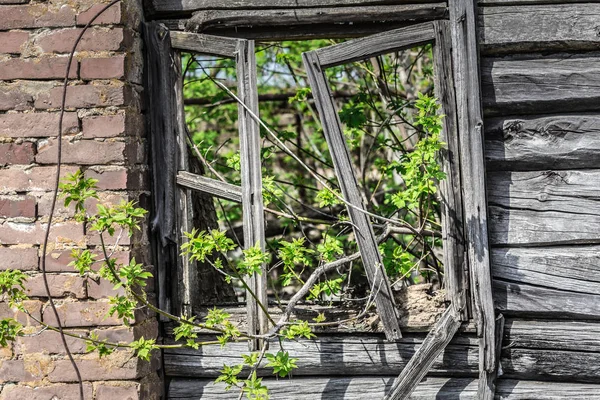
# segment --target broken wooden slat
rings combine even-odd
[[[480,396],[480,400],[494,400],[496,391],[497,378],[502,375],[502,369],[500,363],[502,347],[502,343],[504,336],[504,326],[505,322],[503,314],[499,314],[496,319],[496,328],[495,332],[496,338],[495,353],[496,351],[496,365],[492,372],[484,371],[479,375],[478,386],[478,395]]]
[[[480,377],[485,373],[493,373],[496,366],[495,337],[495,317],[492,293],[492,284],[489,255],[487,216],[487,205],[485,181],[485,168],[483,150],[483,121],[482,117],[476,25],[476,6],[474,0],[453,0],[449,2],[450,21],[451,25],[458,115],[464,215],[466,248],[471,276],[471,289],[473,294],[475,315],[480,341]]]
[[[238,186],[199,175],[184,171],[180,171],[177,175],[177,184],[187,188],[204,192],[220,198],[238,203],[242,203],[242,189]]]
[[[441,141],[446,144],[441,153],[440,162],[447,177],[440,182],[440,194],[442,210],[442,230],[444,263],[445,269],[444,274],[447,290],[447,299],[452,302],[452,306],[461,314],[463,322],[468,320],[467,294],[468,284],[468,277],[464,257],[462,197],[460,177],[459,152],[459,142],[456,115],[456,106],[451,54],[451,39],[448,23],[444,21],[436,21],[434,26],[435,30],[435,41],[433,49],[435,92],[441,106],[439,113],[444,116]]]
[[[316,55],[322,68],[327,68],[373,57],[383,54],[398,51],[409,48],[413,48],[433,41],[435,37],[434,30],[434,22],[429,22],[388,31],[358,39],[342,43],[338,45],[315,50]]]
[[[461,314],[453,307],[449,307],[444,313],[440,319],[429,333],[417,351],[410,360],[401,373],[384,399],[389,400],[396,400],[409,398],[417,385],[422,380],[429,370],[438,356],[442,353],[457,331],[461,324]]]
[[[318,111],[323,129],[330,151],[338,180],[343,196],[350,205],[347,208],[366,273],[373,293],[378,313],[381,319],[386,336],[390,340],[398,340],[401,336],[393,294],[384,268],[382,259],[369,217],[363,211],[364,207],[357,182],[353,170],[352,163],[339,117],[331,97],[330,88],[321,66],[316,52],[308,52],[303,54],[303,61]]]
[[[394,22],[425,21],[443,17],[446,12],[446,3],[439,3],[411,4],[374,6],[340,7],[318,8],[320,9],[300,8],[252,10],[218,10],[198,11],[186,22],[186,30],[197,32],[211,28],[256,27],[264,26],[273,28],[292,25],[356,23],[363,22]]]
[[[232,38],[186,32],[172,31],[171,33],[172,47],[184,51],[220,56],[230,58],[234,58],[236,53],[237,47],[239,40]]]
[[[238,106],[238,118],[240,142],[241,184],[242,193],[244,248],[249,248],[257,245],[265,251],[264,214],[262,191],[262,180],[259,125],[242,106]],[[239,40],[236,58],[238,86],[238,96],[241,100],[254,114],[258,116],[258,96],[256,70],[255,48],[253,41]],[[254,293],[256,300],[250,293],[246,293],[249,326],[252,330],[251,334],[262,334],[268,332],[268,321],[267,316],[260,308],[258,302],[267,307],[267,291],[266,268],[263,264],[261,274],[255,274],[248,279],[247,284]],[[257,350],[258,343],[251,343]]]

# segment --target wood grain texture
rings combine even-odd
[[[198,11],[186,24],[186,31],[200,32],[213,27],[225,28],[254,26],[279,27],[293,25],[301,25],[341,23],[355,23],[379,21],[384,22],[425,21],[443,17],[446,12],[446,3],[435,3],[346,7],[275,9],[251,10],[216,10]]]
[[[177,175],[177,184],[187,188],[204,192],[226,200],[242,203],[242,189],[238,186],[184,171],[180,171]]]
[[[409,48],[414,48],[435,40],[434,24],[429,22],[383,32],[379,34],[372,35],[362,38],[315,50],[318,59],[322,68],[327,68],[373,57],[387,53],[398,51]]]
[[[340,119],[331,95],[330,87],[320,64],[317,53],[313,52],[302,53],[303,61],[319,115],[320,120],[331,155],[339,185],[343,196],[348,204],[347,208],[350,219],[353,224],[353,230],[358,246],[371,290],[374,294],[375,303],[387,338],[391,340],[396,340],[402,337],[400,330],[393,293],[386,273],[370,219],[364,212],[365,208],[353,169],[352,162]]]
[[[559,169],[600,168],[600,116],[596,114],[583,114],[566,114],[491,118],[486,120],[486,159],[488,170],[498,169],[505,170],[534,170]]]
[[[272,400],[322,399],[361,400],[367,398],[377,399],[384,396],[394,381],[394,377],[334,378],[301,378],[276,380],[272,379],[262,381],[271,389]],[[560,399],[595,400],[600,399],[600,385],[596,384],[531,381],[521,381],[504,379],[499,381],[496,396],[497,400],[523,400]],[[466,378],[428,378],[419,384],[410,399],[417,400],[443,399],[448,400],[477,400],[477,380]],[[171,382],[169,389],[169,399],[198,399],[201,395],[203,399],[231,399],[233,393],[224,391],[224,385],[213,385],[211,380],[194,380],[176,379]]]
[[[547,114],[596,110],[600,109],[600,54],[596,52],[582,54],[516,55],[501,57],[490,57],[482,58],[481,63],[483,106],[487,115],[501,115],[541,113]]]
[[[550,246],[552,247],[512,248],[494,248],[491,255],[492,259],[492,269],[494,278],[518,283],[522,283],[571,292],[600,295],[600,246]]]
[[[488,176],[488,192],[490,208],[490,240],[495,245],[526,245],[596,243],[600,241],[600,179],[600,170],[575,170],[571,171],[491,172]]]
[[[504,333],[504,342],[506,347],[568,351],[580,351],[600,353],[600,323],[585,321],[537,320],[510,319],[506,321]]]
[[[239,40],[232,38],[186,32],[171,31],[172,44],[173,48],[188,52],[193,52],[230,58],[234,58],[235,56]]]
[[[574,51],[597,50],[600,46],[600,37],[598,33],[598,19],[600,15],[600,4],[594,3],[585,4],[559,4],[543,5],[483,7],[479,8],[479,27],[478,31],[482,52],[489,54],[510,53],[528,51]]]

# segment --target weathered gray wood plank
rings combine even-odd
[[[235,201],[233,202],[242,203],[242,190],[239,186],[219,181],[199,175],[184,171],[182,171],[177,174],[177,184],[187,188],[204,192],[226,200]]]
[[[507,321],[505,325],[504,338],[505,347],[569,351],[582,351],[600,353],[600,323],[596,322],[580,321],[538,320],[531,320],[513,319]]]
[[[263,381],[271,390],[272,400],[321,399],[359,400],[380,398],[387,392],[394,381],[394,377],[336,378],[297,378],[276,380],[272,379]],[[574,399],[585,400],[600,399],[600,385],[596,384],[533,381],[521,381],[505,379],[499,380],[495,399],[502,400]],[[466,378],[428,378],[419,384],[410,399],[415,400],[426,400],[437,399],[452,400],[477,399],[477,380]],[[212,384],[211,380],[195,380],[174,379],[169,386],[169,399],[231,399],[233,393],[224,391],[224,386]]]
[[[440,355],[454,336],[461,324],[461,318],[460,314],[454,307],[450,307],[445,312],[440,319],[429,333],[419,348],[404,368],[384,399],[395,400],[409,398],[419,383],[429,371],[435,361]]]
[[[497,365],[495,347],[495,320],[489,254],[487,206],[484,157],[483,152],[483,118],[481,102],[479,58],[476,27],[476,5],[474,0],[454,0],[449,2],[450,23],[452,32],[453,64],[457,99],[457,110],[459,134],[465,229],[466,250],[471,276],[470,288],[473,294],[474,312],[480,339],[480,376],[485,373],[493,373]],[[478,396],[483,399],[487,394],[479,392]]]
[[[600,4],[594,3],[585,4],[560,4],[544,5],[483,7],[479,9],[479,39],[484,53],[489,54],[530,51],[558,51],[563,50],[570,51],[597,50],[600,46],[600,39],[597,21],[600,16]]]
[[[572,292],[535,286],[521,283],[513,283],[500,280],[494,280],[494,299],[496,308],[507,315],[519,315],[543,317],[569,317],[581,319],[600,319],[600,296],[596,295]]]
[[[600,54],[595,52],[582,54],[519,55],[489,58],[482,58],[481,63],[483,106],[487,115],[500,115],[542,113],[559,113],[596,110],[600,108]]]
[[[382,335],[347,335],[338,335],[334,336],[320,335],[317,340],[294,342],[284,342],[284,347],[292,357],[298,358],[298,369],[294,371],[294,376],[327,375],[398,375],[416,352],[423,341],[424,335],[412,335],[394,343],[385,341]],[[223,350],[218,346],[205,347],[196,351],[192,349],[178,349],[164,350],[165,373],[170,376],[201,377],[217,377],[224,363],[235,363],[241,360],[241,355],[249,352],[245,343],[230,343]],[[461,336],[454,339],[433,362],[431,372],[438,374],[449,373],[475,376],[477,372],[477,341],[467,336]],[[262,368],[257,372],[261,375],[268,375],[270,370]],[[279,347],[274,342],[272,346]]]
[[[262,193],[262,177],[260,153],[261,146],[260,141],[259,126],[244,107],[238,105],[238,119],[240,143],[240,159],[243,218],[244,247],[248,248],[258,245],[264,252],[265,248],[264,217],[264,211]],[[258,116],[258,98],[255,51],[254,41],[239,40],[236,56],[238,87],[238,97],[254,114]],[[260,304],[267,308],[267,289],[266,268],[263,264],[261,274],[256,273],[247,280],[248,285],[254,294],[254,296],[247,291],[246,296],[248,315],[248,325],[253,334],[262,334],[268,332],[268,322],[267,315],[262,311]],[[257,347],[259,343],[253,343],[252,346]]]
[[[386,336],[390,340],[396,340],[402,337],[400,330],[394,298],[389,281],[383,266],[383,262],[369,217],[361,211],[365,209],[353,169],[352,162],[340,120],[331,96],[330,88],[319,61],[318,55],[314,52],[303,53],[303,62],[306,69],[308,78],[319,114],[321,123],[331,154],[341,191],[346,201],[350,204],[347,208],[350,219],[353,224],[353,229],[370,286],[373,293],[378,313],[381,319]]]
[[[212,35],[207,35],[188,32],[171,31],[172,45],[173,47],[182,51],[191,52],[220,56],[234,59],[238,44],[238,39],[231,38]]]
[[[322,68],[328,68],[334,66],[354,62],[352,61],[363,60],[383,54],[419,46],[435,40],[434,25],[432,21],[403,28],[388,31],[358,39],[353,40],[332,46],[315,50],[315,52]]]
[[[493,244],[531,245],[556,244],[593,243],[600,241],[600,170],[575,170],[571,171],[491,172],[488,178],[488,192],[490,208],[490,237]]]
[[[596,168],[600,168],[600,116],[596,114],[562,114],[558,115],[525,116],[487,119],[485,127],[486,135],[486,158],[488,170],[492,169],[513,170],[530,170]]]
[[[494,248],[491,255],[492,259],[492,269],[494,278],[514,282],[530,284],[559,290],[600,295],[600,246],[550,246],[552,247],[514,248]]]
[[[186,30],[197,32],[214,27],[224,28],[256,26],[280,27],[291,25],[301,25],[338,23],[382,22],[423,21],[444,17],[446,11],[446,3],[435,3],[370,6],[314,8],[247,10],[218,10],[198,11],[186,24]]]

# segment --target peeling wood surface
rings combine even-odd
[[[482,52],[489,54],[494,53],[510,53],[528,51],[544,51],[555,50],[574,51],[597,50],[600,46],[600,37],[598,33],[598,20],[600,16],[600,3],[588,3],[586,4],[560,4],[544,5],[483,7],[479,8],[479,27],[478,31]]]
[[[495,245],[526,245],[600,243],[600,170],[574,170],[568,171],[496,172],[488,173],[488,192],[490,208],[490,240]]]
[[[502,115],[540,113],[558,113],[600,110],[600,53],[594,52],[585,54],[513,55],[504,57],[482,58],[481,63],[483,105],[487,115]]]
[[[580,168],[600,168],[600,114],[570,114],[523,116],[487,119],[485,124],[486,136],[486,159],[488,169],[517,170],[575,169]]]
[[[194,52],[230,58],[234,58],[235,56],[239,40],[232,38],[186,32],[171,31],[172,46],[177,49],[188,52]]]
[[[362,378],[300,378],[276,380],[272,379],[262,381],[270,388],[273,400],[326,399],[361,400],[368,398],[376,399],[384,396],[394,381],[394,377],[366,377]],[[533,381],[520,381],[505,379],[499,381],[496,396],[497,400],[512,400],[563,399],[594,400],[600,399],[600,385]],[[410,399],[417,400],[443,399],[448,400],[477,400],[477,380],[468,378],[428,378],[419,384]],[[201,395],[203,399],[231,399],[233,393],[224,391],[224,385],[215,385],[209,380],[194,380],[176,379],[171,382],[169,389],[169,399],[198,399]]]
[[[177,184],[190,189],[196,190],[213,195],[220,198],[240,203],[242,202],[242,190],[239,186],[219,181],[199,175],[184,171],[180,171],[177,175]]]

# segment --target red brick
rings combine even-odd
[[[88,169],[85,173],[86,178],[93,178],[98,180],[98,188],[105,190],[119,190],[128,189],[132,190],[144,188],[145,183],[143,171],[135,169],[130,169],[119,167],[107,167],[101,168]]]
[[[0,16],[0,25],[4,30],[13,29],[49,27],[61,27],[74,25],[75,21],[75,15],[74,10],[67,6],[63,6],[56,10],[49,7],[47,3],[41,3],[37,4],[8,6],[3,7]]]
[[[86,108],[95,107],[118,106],[124,105],[129,94],[127,87],[123,86],[103,85],[79,85],[75,86],[69,86],[67,91],[66,108]],[[55,87],[48,93],[41,94],[35,101],[35,107],[39,109],[57,108],[60,107],[63,91],[62,87]]]
[[[10,113],[0,115],[0,136],[7,137],[48,137],[57,136],[58,132],[59,113]],[[74,133],[79,132],[79,122],[76,112],[65,112],[63,119],[63,134]]]
[[[25,313],[15,308],[10,308],[6,302],[0,302],[0,319],[9,318],[13,318],[20,322],[21,324],[26,325],[31,325],[35,326],[39,324],[35,320],[30,317]],[[26,300],[22,302],[23,307],[27,310],[32,317],[38,320],[41,320],[41,311],[42,303],[38,300]]]
[[[53,189],[54,185],[56,171],[56,167],[35,167],[27,169],[11,168],[0,169],[0,193],[36,191],[44,191]],[[67,175],[76,172],[79,168],[70,166],[63,166],[61,169],[61,176],[63,177]]]
[[[124,351],[119,351],[111,354],[100,359],[94,353],[95,359],[84,359],[76,360],[83,380],[88,381],[119,380],[138,379],[149,372],[149,363],[141,361]],[[69,360],[61,360],[55,362],[55,368],[50,373],[48,377],[49,381],[54,382],[72,382],[76,380],[76,376]]]
[[[119,136],[125,134],[126,130],[126,116],[122,114],[117,115],[83,117],[82,122],[82,131],[84,137],[93,138],[102,138]]]
[[[10,58],[0,62],[0,80],[4,80],[8,81],[18,79],[57,79],[64,78],[68,61],[68,57],[42,57],[33,59]],[[72,60],[71,67],[69,73],[69,78],[77,78],[77,60]]]
[[[9,32],[0,32],[0,53],[21,54],[21,47],[28,41],[29,37],[29,33],[21,31],[11,31]]]
[[[13,164],[23,164],[27,165],[33,162],[35,157],[35,147],[34,143],[28,142],[19,144],[11,143],[4,143],[0,144],[0,165]]]
[[[36,381],[42,379],[44,375],[35,373],[36,371],[32,371],[26,368],[25,367],[25,362],[22,360],[7,360],[3,361],[0,361],[0,382],[21,382]]]
[[[125,77],[125,56],[123,55],[116,56],[105,58],[86,58],[81,61],[81,66],[80,75],[82,80],[97,79],[119,79]]]
[[[83,140],[72,142],[63,139],[62,152],[62,162],[70,164],[89,165],[120,163],[125,162],[125,154],[126,144],[122,142]],[[38,164],[55,164],[57,161],[57,140],[51,138],[46,146],[38,148],[38,153],[35,159]]]
[[[121,3],[117,3],[106,10],[99,16],[94,20],[93,25],[108,24],[119,24],[122,20]],[[84,25],[88,23],[94,16],[106,6],[106,4],[95,4],[85,11],[81,12],[77,16],[77,25]]]
[[[71,272],[75,271],[73,267],[68,265],[72,261],[70,249],[63,251],[53,251],[46,256],[46,269],[50,272],[63,272],[61,271]],[[118,263],[120,264],[129,262],[130,253],[127,251],[118,251],[113,254],[113,258],[116,258]],[[97,255],[95,259],[99,261],[93,264],[92,269],[97,270],[102,266],[100,260],[104,260],[100,250],[92,252]]]
[[[79,384],[54,384],[47,386],[36,386],[34,387],[18,385],[6,385],[0,395],[0,400],[79,400]],[[92,385],[88,383],[84,383],[84,400],[92,400]]]
[[[19,217],[26,218],[36,218],[36,199],[30,196],[14,196],[8,197],[4,196],[0,196],[0,217],[15,218]]]
[[[22,90],[22,88],[16,85],[12,85],[0,85],[0,111],[15,110],[22,110],[31,109],[34,101],[32,95]]]
[[[50,293],[53,298],[68,297],[85,298],[86,296],[85,283],[83,278],[77,274],[66,274],[46,274],[50,290]],[[26,285],[26,293],[31,297],[47,297],[42,274],[38,274],[30,277],[27,281]]]
[[[120,383],[118,386],[115,384],[104,383],[97,386],[96,391],[96,400],[112,400],[116,399],[125,400],[139,400],[140,398],[138,392],[138,384],[133,382],[126,383]]]
[[[58,332],[47,330],[35,336],[31,336],[19,337],[16,342],[15,349],[15,354],[32,354],[36,353],[55,354],[64,354],[65,352],[63,343]],[[65,336],[69,348],[72,353],[86,353],[86,345],[85,341],[79,338],[75,338],[70,336]],[[78,333],[87,338],[87,331],[75,331],[71,330],[71,333]]]
[[[77,51],[117,51],[123,49],[130,42],[129,38],[131,35],[125,32],[123,28],[104,28],[99,27],[87,30],[78,45]],[[74,43],[81,31],[78,27],[56,31],[52,31],[37,37],[33,42],[45,52],[50,53],[69,53],[72,49]]]
[[[41,244],[43,240],[47,224],[34,223],[3,222],[0,226],[0,244]],[[64,222],[62,223],[54,223],[50,231],[50,242],[64,243],[69,244],[81,244],[84,242],[83,227],[81,223],[71,222]]]
[[[37,270],[38,266],[39,257],[37,248],[24,248],[4,247],[0,247],[0,270],[12,269],[25,270]]]
[[[66,327],[110,326],[118,325],[122,325],[122,321],[116,317],[116,313],[113,317],[106,316],[111,306],[108,302],[98,301],[78,301],[76,302],[64,302],[56,306],[62,324]],[[57,321],[51,307],[47,306],[43,311],[44,322],[51,325],[55,325]]]
[[[122,287],[116,290],[113,289],[115,285],[103,279],[99,280],[101,281],[96,282],[92,280],[87,280],[87,292],[89,297],[93,299],[104,299],[113,296],[120,295],[124,295],[125,291]]]

